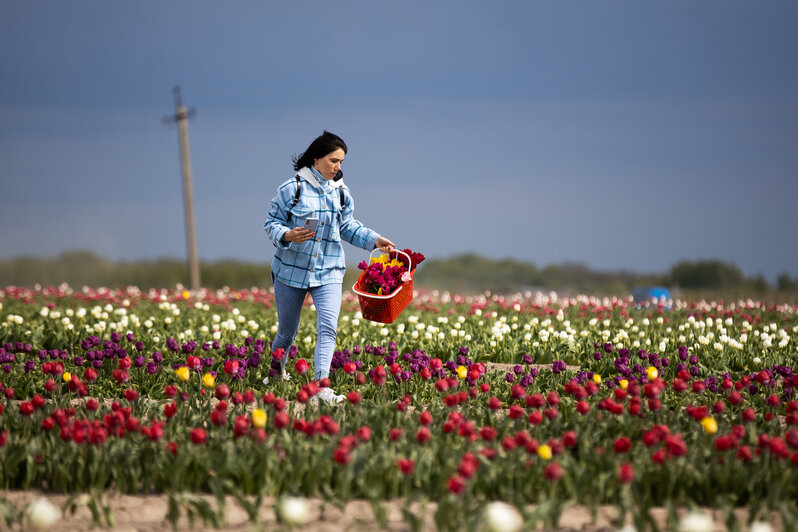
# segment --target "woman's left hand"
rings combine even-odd
[[[376,241],[375,248],[379,248],[383,253],[388,253],[394,250],[395,246],[393,242],[386,238],[380,235]]]

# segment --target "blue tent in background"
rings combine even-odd
[[[632,290],[632,296],[635,304],[641,306],[647,303],[650,303],[655,300],[659,303],[663,303],[663,308],[669,310],[671,306],[672,296],[668,288],[662,287],[637,287]]]

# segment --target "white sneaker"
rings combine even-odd
[[[335,404],[343,402],[347,397],[343,395],[337,395],[329,386],[324,388],[320,388],[316,395],[313,396],[310,401],[313,403],[317,403],[321,400],[328,404]]]
[[[291,376],[285,371],[283,371],[281,376],[282,380],[287,381],[291,380]],[[264,385],[268,385],[269,381],[269,377],[268,376],[264,378],[263,383]]]

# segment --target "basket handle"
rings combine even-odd
[[[412,269],[412,265],[410,256],[406,253],[405,252],[395,248],[394,251],[396,253],[400,253],[406,257],[407,259],[408,271],[409,273]],[[371,259],[374,253],[379,251],[379,252],[390,255],[390,253],[381,252],[378,248],[373,249],[370,254],[370,259]]]

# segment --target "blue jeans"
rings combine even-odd
[[[275,302],[278,315],[278,330],[272,345],[272,350],[282,348],[286,350],[286,354],[293,343],[298,331],[300,315],[306,294],[310,292],[317,313],[317,339],[314,357],[314,363],[315,369],[314,376],[316,380],[328,377],[335,346],[337,334],[337,325],[342,299],[342,285],[337,283],[308,288],[295,288],[284,284],[274,278]]]

